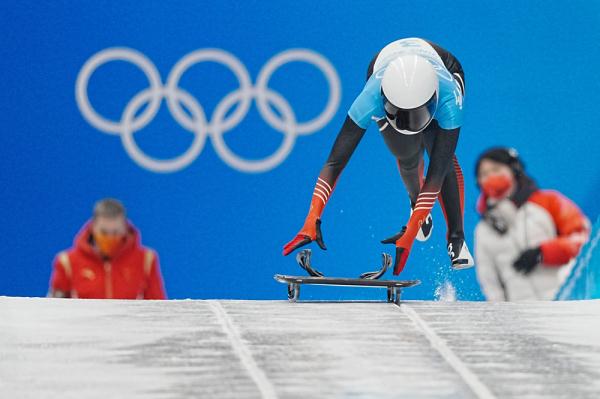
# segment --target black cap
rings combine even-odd
[[[487,159],[510,166],[516,178],[524,173],[524,165],[519,156],[518,152],[514,148],[508,147],[492,147],[481,154],[477,160],[475,170],[476,178],[479,174],[480,163],[485,159]]]

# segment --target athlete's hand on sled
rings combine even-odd
[[[301,231],[290,241],[283,247],[283,255],[286,256],[295,250],[310,243],[310,242],[315,241],[321,249],[325,250],[327,249],[323,240],[321,229],[320,227],[321,223],[321,219],[317,219],[313,221],[308,220],[305,224]]]
[[[430,212],[428,209],[420,209],[413,211],[407,224],[400,232],[393,236],[382,241],[382,243],[394,243],[396,247],[396,254],[393,275],[399,275],[404,268],[414,241],[421,227],[426,220]]]
[[[381,243],[386,244],[395,244],[397,240],[401,238],[404,234],[406,231],[407,227],[405,226],[403,226],[401,230],[401,231],[390,237],[381,241]]]
[[[398,276],[405,266],[407,260],[413,243],[416,236],[416,232],[409,231],[409,227],[404,226],[401,231],[394,235],[380,242],[387,244],[395,244],[396,248],[396,253],[394,265],[394,269],[393,274]]]

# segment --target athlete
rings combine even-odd
[[[296,236],[284,246],[283,254],[287,255],[296,249],[314,241],[322,248],[326,250],[321,231],[321,215],[334,189],[340,175],[371,122],[376,122],[387,146],[395,157],[410,199],[411,215],[407,224],[395,235],[381,242],[396,244],[396,254],[393,275],[397,275],[403,270],[415,238],[423,241],[430,237],[433,225],[430,212],[437,198],[440,200],[447,224],[448,253],[454,270],[473,266],[474,262],[465,242],[463,224],[464,199],[462,171],[454,154],[463,120],[463,100],[465,92],[465,79],[461,64],[451,53],[435,44],[419,38],[408,38],[395,41],[384,47],[369,64],[367,75],[367,81],[362,91],[352,104],[327,160],[319,175],[314,189],[309,211],[302,228]],[[425,178],[423,153],[426,149],[429,157],[429,164]]]

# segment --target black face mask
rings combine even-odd
[[[425,129],[434,117],[437,107],[438,97],[437,90],[425,104],[419,107],[410,109],[405,109],[397,107],[390,102],[385,95],[382,89],[382,93],[384,104],[384,108],[387,120],[394,129],[402,133],[409,134],[417,133]]]

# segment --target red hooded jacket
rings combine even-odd
[[[66,251],[60,252],[55,259],[50,284],[50,290],[55,293],[59,291],[72,298],[117,299],[166,299],[158,258],[156,252],[141,245],[140,233],[130,222],[128,226],[128,233],[125,243],[120,251],[112,259],[104,260],[91,243],[91,222],[87,222],[76,236],[73,247]]]

